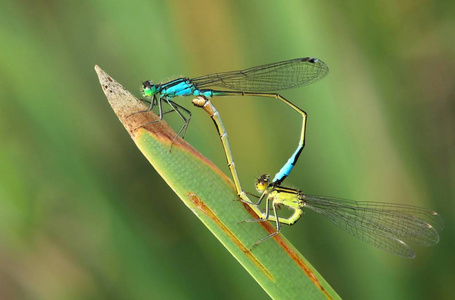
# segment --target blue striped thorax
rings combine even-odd
[[[143,82],[142,87],[142,93],[144,97],[152,97],[157,94],[161,94],[160,98],[165,97],[169,99],[176,97],[183,96],[199,95],[200,94],[188,78],[181,78],[162,84],[154,84],[150,81]],[[198,92],[195,94],[196,90]]]

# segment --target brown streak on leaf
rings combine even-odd
[[[328,299],[333,299],[330,295],[321,284],[316,276],[311,269],[307,266],[305,261],[296,253],[292,247],[290,247],[289,243],[282,239],[281,234],[277,234],[273,238],[284,250],[299,267],[316,286]],[[277,229],[271,225],[270,222],[259,222],[269,234],[274,233]],[[247,203],[243,203],[246,210],[255,218],[257,218],[257,216],[253,209]]]
[[[151,124],[150,123],[160,119],[153,111],[145,111],[149,107],[138,99],[100,68],[95,66],[100,82],[102,88],[111,106],[125,128],[134,140],[137,136],[145,131],[149,133],[164,144],[168,144],[171,151],[171,144],[176,135],[174,131],[164,120]],[[218,169],[214,164],[189,144],[179,137],[177,137],[172,145],[172,147],[179,147],[184,148],[194,156],[198,158],[227,180],[233,185],[223,172]]]
[[[205,204],[195,193],[188,194],[189,199],[195,206],[198,210],[215,222],[222,231],[239,247],[264,275],[266,275],[271,281],[275,281],[273,276],[269,270],[255,257],[252,253],[236,236],[227,226],[225,226],[212,210],[207,206]]]
[[[327,298],[328,299],[333,299],[330,295],[321,284],[316,276],[311,269],[307,266],[305,261],[295,252],[293,248],[290,247],[289,243],[285,242],[280,235],[277,235],[273,237],[278,243],[291,258],[303,271],[308,277],[321,291]]]

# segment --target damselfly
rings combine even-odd
[[[306,208],[324,216],[340,228],[363,241],[392,254],[412,258],[416,255],[409,245],[432,246],[439,242],[439,233],[443,228],[443,220],[436,212],[418,207],[398,204],[375,202],[362,202],[323,196],[315,196],[307,195],[298,190],[270,184],[270,175],[263,175],[257,180],[256,187],[259,193],[267,194],[265,211],[259,219],[248,220],[245,222],[254,222],[271,221],[276,222],[276,231],[255,243],[255,245],[259,244],[279,233],[281,224],[292,225],[302,217]],[[277,209],[281,206],[286,206],[294,212],[286,218],[277,216]],[[274,214],[270,216],[270,205]],[[258,204],[265,198],[261,197]]]
[[[159,109],[159,121],[163,119],[164,114],[174,111],[180,116],[184,123],[175,137],[180,135],[184,136],[191,117],[191,112],[174,101],[174,97],[189,96],[202,96],[209,98],[216,96],[256,96],[280,99],[301,115],[303,119],[301,136],[297,149],[289,160],[277,175],[275,182],[280,183],[289,173],[296,162],[304,146],[306,121],[306,113],[298,107],[280,95],[271,92],[291,88],[316,82],[325,77],[329,71],[325,63],[316,58],[306,57],[254,67],[242,70],[211,74],[194,78],[180,78],[164,83],[155,84],[151,81],[145,81],[142,85],[142,92],[143,96],[150,99],[150,111],[156,104]],[[163,101],[171,107],[171,111],[163,111]],[[213,88],[225,88],[230,91],[218,90]]]

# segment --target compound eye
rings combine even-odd
[[[150,89],[152,85],[151,81],[144,81],[142,84],[143,88],[146,89]]]
[[[261,176],[258,180],[258,182],[260,182],[264,184],[267,184],[268,183],[270,179],[269,175],[268,175],[264,174],[266,175],[261,175]]]

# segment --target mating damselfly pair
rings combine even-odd
[[[304,195],[301,191],[280,186],[282,182],[292,171],[305,144],[305,137],[307,113],[279,94],[272,92],[317,82],[328,74],[328,67],[319,59],[307,57],[258,66],[242,70],[212,74],[194,78],[180,78],[164,83],[143,82],[142,94],[151,100],[149,110],[158,105],[160,121],[168,112],[175,112],[185,121],[176,136],[185,134],[191,118],[191,112],[175,102],[174,98],[184,96],[196,96],[192,103],[196,106],[201,107],[211,116],[219,133],[238,195],[243,202],[256,206],[266,199],[266,209],[260,214],[259,219],[247,220],[246,222],[276,221],[276,232],[258,241],[256,245],[279,233],[281,224],[292,225],[302,216],[306,208],[321,214],[341,228],[360,239],[387,252],[407,257],[415,257],[414,250],[408,245],[435,245],[439,240],[438,232],[443,228],[443,222],[439,215],[433,211],[412,206],[387,203],[358,202],[329,197]],[[261,176],[256,183],[256,190],[262,194],[255,204],[242,189],[234,161],[227,134],[219,114],[209,99],[217,96],[253,96],[275,98],[284,102],[302,116],[302,130],[297,148],[288,160],[271,181],[268,175]],[[279,217],[276,207],[285,206],[294,211],[289,218]],[[171,109],[164,112],[163,103],[169,105]],[[274,215],[269,215],[272,209]]]

